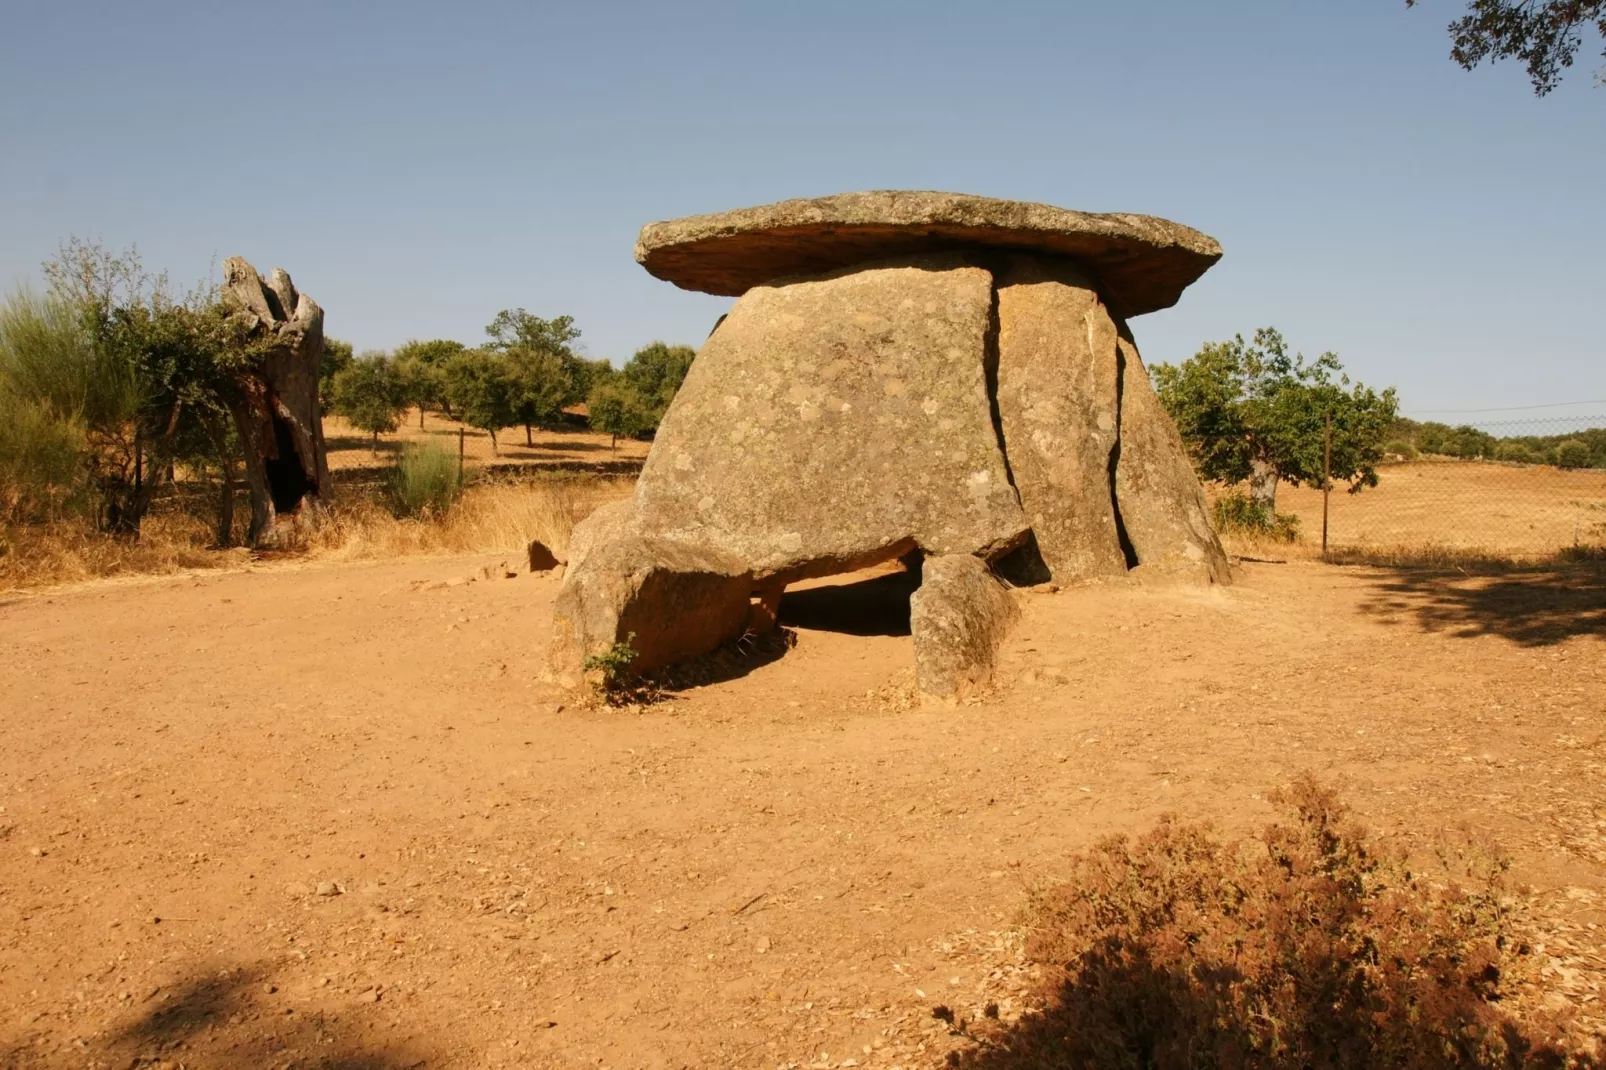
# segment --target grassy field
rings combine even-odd
[[[1380,470],[1380,486],[1352,495],[1336,488],[1331,497],[1329,511],[1330,544],[1343,548],[1440,547],[1519,557],[1543,557],[1575,545],[1598,546],[1606,542],[1606,470],[1566,471],[1547,466],[1520,466],[1477,462],[1439,461],[1392,465]],[[1280,487],[1277,509],[1298,516],[1304,543],[1319,544],[1322,524],[1322,495],[1317,489]]]

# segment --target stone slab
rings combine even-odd
[[[731,555],[749,564],[758,578],[793,580],[845,572],[902,555],[917,546],[928,553],[1000,554],[1024,538],[1028,525],[1010,481],[991,415],[986,355],[991,313],[992,274],[953,255],[911,258],[748,291],[704,345],[660,427],[637,485],[633,523],[642,533]]]
[[[817,274],[871,260],[958,247],[1027,252],[1074,259],[1092,271],[1107,302],[1118,317],[1130,317],[1168,307],[1222,255],[1218,242],[1197,230],[1156,217],[1121,213],[1085,213],[1039,204],[932,191],[874,191],[805,199],[648,224],[639,234],[635,257],[651,274],[686,289],[733,296],[783,277]]]

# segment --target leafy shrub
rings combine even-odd
[[[1404,461],[1415,461],[1419,455],[1418,447],[1411,441],[1404,439],[1394,439],[1386,443],[1383,447],[1384,456],[1396,457]]]
[[[400,517],[441,516],[448,512],[461,493],[462,487],[457,458],[451,452],[434,442],[407,445],[390,467],[387,474],[387,489],[393,513]]]
[[[1555,452],[1555,462],[1557,467],[1565,469],[1578,469],[1591,467],[1593,459],[1588,444],[1578,439],[1567,439],[1557,445]]]
[[[1569,1057],[1553,1033],[1536,1034],[1501,1010],[1502,980],[1513,955],[1502,905],[1505,861],[1471,841],[1443,859],[1463,875],[1447,884],[1432,883],[1374,844],[1333,795],[1305,777],[1274,797],[1293,817],[1239,843],[1223,843],[1208,826],[1165,820],[1140,838],[1112,837],[1073,859],[1070,880],[1035,896],[1026,954],[1046,967],[1047,1006],[960,1060],[976,1067],[1329,1068],[1553,1067],[1598,1065],[1582,1053]]]
[[[1494,456],[1496,460],[1512,463],[1527,464],[1543,463],[1543,458],[1527,445],[1521,442],[1513,441],[1503,441],[1496,448]]]
[[[1241,493],[1233,493],[1216,500],[1213,511],[1217,530],[1239,533],[1291,543],[1297,539],[1299,523],[1296,516],[1276,513],[1269,507]]]
[[[583,669],[587,674],[596,671],[601,673],[601,689],[605,692],[616,692],[628,683],[630,666],[639,654],[630,644],[637,634],[631,631],[624,640],[613,644],[608,650],[598,654],[588,655],[583,662]]]

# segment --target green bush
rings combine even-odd
[[[457,457],[437,443],[431,442],[420,445],[407,444],[387,472],[387,489],[393,511],[399,517],[440,516],[448,512],[459,496],[462,489]]]
[[[1558,444],[1555,451],[1555,463],[1557,467],[1565,469],[1591,468],[1593,459],[1588,444],[1578,439],[1567,439]]]
[[[1276,513],[1266,505],[1254,501],[1245,494],[1233,493],[1218,499],[1213,510],[1216,527],[1220,531],[1234,532],[1291,543],[1297,539],[1299,524],[1297,516]]]
[[[1511,463],[1527,464],[1542,463],[1543,459],[1524,443],[1513,441],[1500,442],[1494,454],[1496,460]]]
[[[1383,448],[1383,453],[1387,456],[1397,457],[1404,461],[1413,461],[1418,458],[1419,452],[1415,444],[1408,440],[1402,439],[1395,439],[1386,443]]]

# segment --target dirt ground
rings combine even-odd
[[[275,565],[3,596],[0,641],[0,1065],[22,1067],[936,1066],[955,1041],[930,1008],[998,1000],[1006,1021],[1021,1009],[1017,924],[1025,890],[1062,872],[1064,853],[1172,811],[1241,832],[1271,817],[1265,792],[1303,769],[1334,783],[1374,828],[1423,841],[1463,819],[1498,838],[1533,891],[1548,998],[1599,1025],[1606,964],[1606,585],[1599,572],[1516,572],[1487,577],[1340,568],[1305,562],[1241,565],[1237,586],[1200,591],[1111,584],[1022,597],[1024,620],[1006,646],[1000,691],[976,705],[923,707],[914,702],[905,592],[894,576],[787,595],[795,648],[739,662],[728,678],[642,710],[580,709],[541,680],[555,577],[504,574],[496,557]]]
[[[1351,496],[1341,486],[1331,493],[1329,507],[1330,540],[1334,546],[1377,547],[1434,545],[1499,554],[1542,556],[1577,544],[1606,545],[1606,470],[1565,470],[1544,466],[1446,460],[1390,465],[1379,468],[1379,485]],[[1280,486],[1277,509],[1299,516],[1301,535],[1319,545],[1323,509],[1319,489]]]

